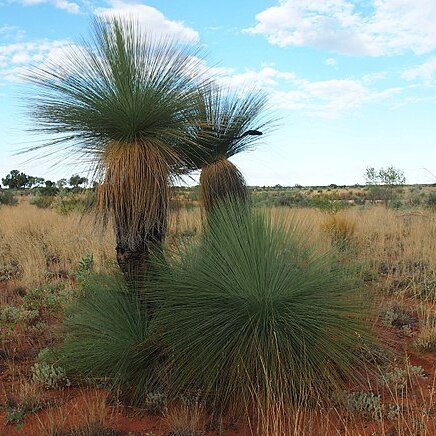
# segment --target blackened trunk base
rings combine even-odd
[[[165,236],[165,230],[154,228],[148,232],[138,236],[134,249],[128,246],[125,242],[123,244],[122,229],[118,228],[116,232],[117,245],[116,248],[118,264],[128,284],[135,289],[139,290],[146,279],[152,274],[152,269],[150,265],[153,258],[162,257],[162,246]]]

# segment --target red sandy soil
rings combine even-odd
[[[406,354],[411,365],[420,365],[424,370],[427,378],[416,378],[407,396],[406,405],[409,410],[408,415],[415,415],[417,420],[421,418],[424,398],[428,408],[426,427],[428,432],[419,434],[436,435],[436,404],[430,404],[429,398],[434,397],[436,388],[436,354],[417,352],[413,345],[414,338],[406,337],[398,330],[381,326],[376,327],[385,342],[390,343],[397,353],[400,367]],[[23,424],[6,424],[4,419],[8,412],[0,411],[0,436],[20,435],[39,436],[41,423],[47,422],[47,415],[54,406],[66,417],[65,431],[81,421],[87,396],[95,395],[96,389],[89,390],[74,388],[66,388],[61,390],[51,390],[43,393],[43,407],[39,412],[25,415]],[[311,418],[307,417],[312,423],[309,430],[291,434],[314,435],[387,435],[392,436],[409,434],[415,436],[412,429],[407,433],[399,433],[396,427],[398,424],[394,421],[386,421],[382,424],[368,417],[347,417],[345,413],[339,415],[334,408],[315,417],[309,412],[304,412],[303,416],[311,414]],[[168,435],[169,431],[162,416],[145,416],[125,407],[106,405],[105,428],[112,430],[111,435]],[[25,341],[20,345],[22,349],[18,355],[17,367],[22,368],[22,374],[28,374],[35,354],[35,342]],[[257,434],[255,430],[251,432],[249,426],[242,423],[225,426],[220,432],[216,430],[204,433],[208,435],[222,435],[231,436]],[[4,357],[0,353],[0,404],[5,402],[5,389],[10,388],[11,383]],[[4,298],[8,298],[8,291],[6,284],[0,282],[0,295]],[[44,346],[43,337],[38,344]],[[55,328],[57,320],[52,319]],[[18,379],[13,383],[19,383]]]
[[[119,431],[112,435],[146,435],[150,432],[153,436],[161,436],[170,434],[163,419],[159,416],[146,416],[135,413],[127,408],[106,406],[106,428]],[[352,421],[338,416],[336,412],[333,410],[323,416],[312,419],[313,425],[307,435],[365,435],[380,434],[380,423],[368,418],[363,417],[358,419],[354,417]],[[417,379],[413,392],[408,393],[408,402],[416,404],[410,406],[420,416],[419,406],[423,393],[427,396],[434,387],[436,357],[432,355],[409,352],[410,364],[423,366],[427,379]],[[83,410],[83,404],[89,392],[76,388],[68,388],[61,391],[51,390],[49,397],[56,398],[56,404],[68,417],[65,423],[65,429],[81,421],[80,410]],[[23,426],[12,425],[6,425],[3,420],[7,412],[0,412],[0,436],[27,435],[32,436],[40,434],[40,423],[45,421],[49,409],[44,409],[36,414],[30,414],[25,417]],[[206,432],[207,435],[220,435],[232,436],[256,434],[255,430],[251,433],[247,425],[237,424],[224,429],[221,433],[217,431]],[[433,406],[432,414],[427,423],[427,435],[436,435],[436,410]],[[396,429],[395,422],[386,421],[383,434],[395,436],[400,434]],[[329,430],[326,429],[325,421],[329,421]]]
[[[161,416],[145,416],[131,411],[126,408],[107,406],[105,425],[106,429],[113,431],[112,435],[147,435],[148,432],[154,436],[159,436],[168,435],[169,432]],[[76,388],[72,388],[63,390],[60,409],[67,417],[64,428],[67,430],[76,424],[81,422],[80,410],[83,410],[85,399],[90,393]],[[3,436],[25,435],[34,436],[39,434],[41,423],[46,421],[50,409],[46,409],[25,418],[25,423],[20,426],[4,424],[5,412],[0,412],[0,435]],[[248,430],[226,428],[224,434],[230,436],[251,434]],[[208,435],[218,435],[217,430],[205,433]],[[93,390],[91,395],[95,395],[96,390]]]

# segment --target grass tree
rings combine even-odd
[[[249,195],[244,178],[240,171],[229,159],[240,152],[250,149],[268,123],[262,117],[266,104],[266,98],[263,93],[256,91],[250,91],[239,94],[215,85],[209,87],[198,95],[198,104],[199,120],[196,142],[197,146],[192,153],[191,159],[197,167],[201,168],[200,183],[200,194],[203,205],[208,212],[216,203],[223,200],[227,197],[232,197],[241,201],[245,201]]]
[[[313,240],[307,239],[308,229],[294,220],[289,223],[273,220],[271,216],[243,205],[226,201],[216,205],[208,215],[209,224],[205,229],[202,241],[183,248],[168,270],[163,272],[156,287],[156,303],[160,308],[156,321],[162,344],[167,344],[174,362],[168,389],[175,396],[185,392],[200,392],[214,406],[214,410],[235,415],[257,412],[264,434],[286,434],[266,430],[271,423],[279,420],[277,413],[285,411],[297,401],[328,399],[332,390],[341,391],[350,379],[357,379],[361,362],[359,347],[372,341],[365,319],[367,312],[351,273],[336,260],[334,254],[325,251]],[[246,213],[240,214],[241,208],[246,208]],[[144,364],[148,361],[144,353]]]
[[[38,87],[38,93],[31,102],[31,113],[41,133],[52,135],[52,140],[36,148],[49,147],[49,153],[63,152],[86,159],[91,165],[99,182],[96,204],[104,223],[112,219],[115,227],[117,259],[120,267],[127,277],[135,277],[144,272],[147,261],[155,247],[160,247],[166,231],[170,181],[178,169],[185,166],[175,144],[190,144],[196,97],[201,87],[201,64],[198,57],[198,48],[183,46],[172,40],[154,38],[144,33],[135,22],[113,19],[109,21],[95,20],[92,39],[81,46],[69,47],[59,62],[53,62],[34,68],[25,76]]]

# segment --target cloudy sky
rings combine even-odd
[[[271,106],[281,118],[279,128],[260,143],[257,149],[234,158],[251,185],[307,185],[364,183],[364,168],[393,166],[404,169],[408,183],[436,183],[436,0],[176,0],[135,1],[41,0],[0,0],[0,177],[16,168],[32,175],[55,179],[83,171],[79,164],[61,164],[53,168],[51,160],[29,160],[29,155],[13,156],[16,151],[35,144],[35,137],[27,131],[33,126],[23,110],[30,87],[19,79],[20,71],[30,65],[61,57],[61,51],[70,44],[78,44],[88,33],[92,17],[118,15],[134,17],[150,32],[168,33],[184,42],[202,44],[207,52],[207,61],[217,78],[238,87],[255,84],[269,94]]]

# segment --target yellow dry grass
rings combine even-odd
[[[356,234],[359,245],[362,249],[361,254],[370,259],[397,258],[417,261],[426,259],[434,269],[436,265],[436,212],[428,210],[424,210],[416,212],[396,211],[380,207],[374,207],[363,211],[353,209],[343,212],[349,219],[356,221]]]
[[[28,204],[24,203],[14,207],[5,206],[0,209],[0,268],[9,268],[13,266],[20,270],[18,284],[31,287],[41,285],[47,281],[47,270],[55,264],[57,269],[71,272],[76,269],[79,261],[86,253],[93,253],[95,270],[99,271],[103,270],[109,261],[115,259],[115,244],[113,234],[109,231],[104,234],[99,233],[95,227],[93,218],[89,216],[82,216],[78,213],[72,213],[68,215],[61,215],[50,209],[39,209]]]
[[[23,201],[18,207],[4,206],[0,209],[0,276],[3,269],[18,268],[20,272],[19,284],[26,286],[38,286],[47,281],[47,269],[54,263],[56,269],[72,272],[76,269],[79,261],[87,253],[93,253],[95,271],[104,271],[111,263],[115,265],[115,239],[110,225],[103,233],[98,230],[93,217],[74,212],[67,215],[62,215],[50,209],[39,209]],[[288,222],[297,221],[306,228],[308,237],[324,241],[329,239],[329,232],[324,231],[334,225],[340,226],[339,231],[352,229],[352,240],[348,241],[356,249],[358,260],[376,263],[385,262],[387,275],[394,275],[399,262],[425,265],[428,270],[436,271],[436,213],[429,211],[411,213],[389,210],[383,207],[360,209],[356,207],[340,212],[332,219],[331,215],[315,209],[301,209],[279,208],[268,210],[273,219],[280,219]],[[180,210],[171,212],[168,233],[170,241],[179,234],[197,234],[201,227],[201,211],[197,208],[187,210],[183,206]]]

